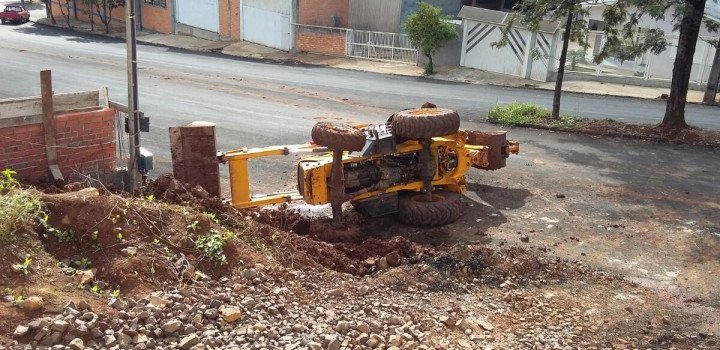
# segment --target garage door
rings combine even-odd
[[[245,41],[253,42],[266,46],[283,50],[290,50],[292,47],[292,28],[291,24],[292,10],[292,0],[244,0],[242,10],[242,34]]]
[[[216,33],[219,32],[219,13],[218,0],[177,0],[176,4],[177,8],[177,19],[178,23],[184,24],[189,26],[206,30]]]

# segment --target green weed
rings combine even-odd
[[[22,295],[17,295],[13,300],[13,305],[18,308],[22,308],[23,307],[23,303],[25,299]]]
[[[18,266],[23,273],[24,275],[28,275],[30,272],[30,268],[32,263],[32,259],[30,256],[26,256],[22,263],[18,265]]]
[[[195,230],[196,232],[199,226],[199,221],[195,220],[190,224],[186,226],[186,229],[194,232]]]
[[[75,264],[78,268],[83,269],[88,269],[91,265],[92,263],[88,257],[82,257],[78,260],[74,261]]]
[[[219,219],[218,219],[216,214],[211,212],[204,213],[212,222],[216,224],[220,224],[220,223]]]
[[[218,265],[222,265],[227,263],[225,254],[224,253],[227,237],[216,230],[211,230],[209,234],[199,236],[195,242],[196,249],[197,249],[206,257]]]
[[[71,229],[64,230],[58,229],[53,229],[54,236],[58,239],[58,241],[62,243],[65,242],[71,242],[74,238],[74,231]]]
[[[566,130],[572,129],[576,127],[578,122],[583,119],[572,116],[563,116],[559,119],[551,119],[551,113],[548,109],[529,103],[516,102],[506,105],[496,105],[491,108],[486,119],[491,122],[505,125],[528,126],[543,126]]]
[[[94,294],[98,295],[102,295],[104,292],[104,291],[99,285],[95,284],[91,287],[90,291]]]
[[[7,169],[0,172],[0,241],[11,239],[18,228],[24,225],[30,224],[35,218],[40,216],[42,212],[42,202],[38,194],[34,192],[19,189],[19,184],[15,178],[15,171]]]

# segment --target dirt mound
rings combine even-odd
[[[110,286],[119,286],[123,291],[138,288],[151,288],[159,284],[196,279],[199,271],[214,276],[224,275],[234,267],[244,263],[264,262],[264,257],[244,245],[242,241],[224,238],[235,234],[220,224],[214,215],[154,201],[126,198],[115,195],[102,195],[97,190],[90,188],[75,192],[43,196],[48,217],[41,242],[47,251],[70,268],[98,268],[95,278]],[[195,246],[200,236],[215,236],[225,240],[224,251],[227,263],[219,265]],[[84,261],[78,266],[72,266],[76,261]]]
[[[228,204],[223,202],[221,198],[215,197],[209,193],[200,185],[193,186],[182,182],[174,178],[173,174],[163,174],[156,179],[148,181],[139,191],[140,194],[146,197],[177,204],[204,208],[216,212],[222,212],[231,209]]]
[[[307,219],[296,210],[289,209],[287,205],[283,204],[276,208],[264,210],[259,210],[255,212],[254,219],[259,222],[276,228],[282,231],[292,232],[302,235],[307,235],[310,230],[310,226],[313,220]]]

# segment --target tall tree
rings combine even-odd
[[[425,68],[425,73],[429,75],[434,73],[433,55],[439,49],[458,36],[457,30],[453,24],[448,22],[449,18],[445,17],[441,14],[441,8],[432,5],[421,1],[417,11],[408,15],[404,23],[404,27],[412,44],[420,49],[421,52],[427,57],[429,61]]]
[[[46,13],[46,17],[50,18],[52,23],[52,24],[56,24],[56,19],[55,21],[54,15],[51,8],[52,4],[51,0],[42,0],[43,4],[45,5]]]
[[[500,47],[508,44],[508,34],[515,22],[519,22],[531,30],[537,30],[543,21],[548,21],[565,23],[564,42],[560,57],[560,66],[558,71],[552,116],[558,119],[562,86],[568,42],[573,41],[584,47],[588,47],[585,40],[588,29],[586,19],[589,15],[588,9],[590,5],[604,3],[603,19],[605,24],[606,42],[594,60],[598,63],[609,57],[614,57],[624,60],[634,59],[648,52],[658,54],[664,51],[668,45],[665,32],[656,26],[640,27],[641,21],[645,18],[658,21],[670,21],[679,33],[676,57],[673,67],[671,89],[661,127],[666,129],[677,130],[687,127],[685,120],[685,108],[694,56],[707,2],[715,0],[617,0],[610,2],[595,0],[525,0],[516,5],[515,12],[503,30],[503,36],[493,45]],[[706,19],[705,24],[710,31],[718,31],[718,24]]]
[[[543,22],[562,22],[564,27],[562,48],[560,53],[559,64],[553,101],[553,108],[551,116],[554,119],[560,119],[562,88],[567,60],[569,44],[572,40],[583,47],[587,47],[588,19],[589,13],[587,5],[598,0],[585,1],[579,0],[527,0],[517,3],[509,20],[503,28],[501,38],[492,45],[496,47],[503,47],[509,44],[509,33],[517,23],[532,31],[537,31]]]
[[[83,0],[83,2],[86,6],[87,4],[87,13],[90,20],[91,30],[91,32],[94,32],[95,21],[94,20],[94,15],[91,1],[89,0]]]
[[[82,2],[87,4],[95,8],[96,14],[105,27],[105,31],[108,35],[111,30],[112,14],[113,10],[125,6],[125,0],[82,0]],[[91,23],[95,22],[94,21],[94,16],[91,15]]]
[[[608,48],[623,39],[631,38],[637,31],[637,27],[641,20],[645,17],[655,20],[667,20],[666,13],[671,12],[670,20],[674,25],[674,30],[679,31],[677,50],[673,69],[670,93],[667,102],[666,111],[660,127],[667,130],[679,130],[688,127],[685,118],[685,108],[695,52],[704,17],[707,1],[717,2],[718,0],[619,0],[608,5],[603,14],[607,26],[608,42],[597,59],[601,60],[608,52]],[[641,48],[648,49],[657,53],[662,52],[667,46],[667,42],[664,37],[665,33],[659,29],[654,29],[649,34],[644,36],[640,44]],[[710,20],[705,20],[706,26],[710,31],[718,31],[718,25]]]
[[[72,28],[70,21],[70,0],[65,0],[65,4],[59,3],[59,8],[63,17],[65,18],[66,22],[68,28]],[[68,12],[66,14],[65,10],[66,11]]]
[[[692,70],[694,56],[701,27],[706,4],[706,0],[688,0],[683,4],[677,6],[683,9],[684,14],[680,22],[680,31],[678,43],[678,49],[673,69],[671,88],[667,104],[665,115],[660,126],[667,129],[682,129],[688,126],[685,120],[685,108],[689,86],[689,82]]]

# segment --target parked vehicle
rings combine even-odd
[[[0,21],[4,24],[8,22],[11,22],[19,24],[25,23],[29,21],[30,14],[26,9],[21,6],[17,5],[9,5],[5,7],[4,11],[0,12]]]

